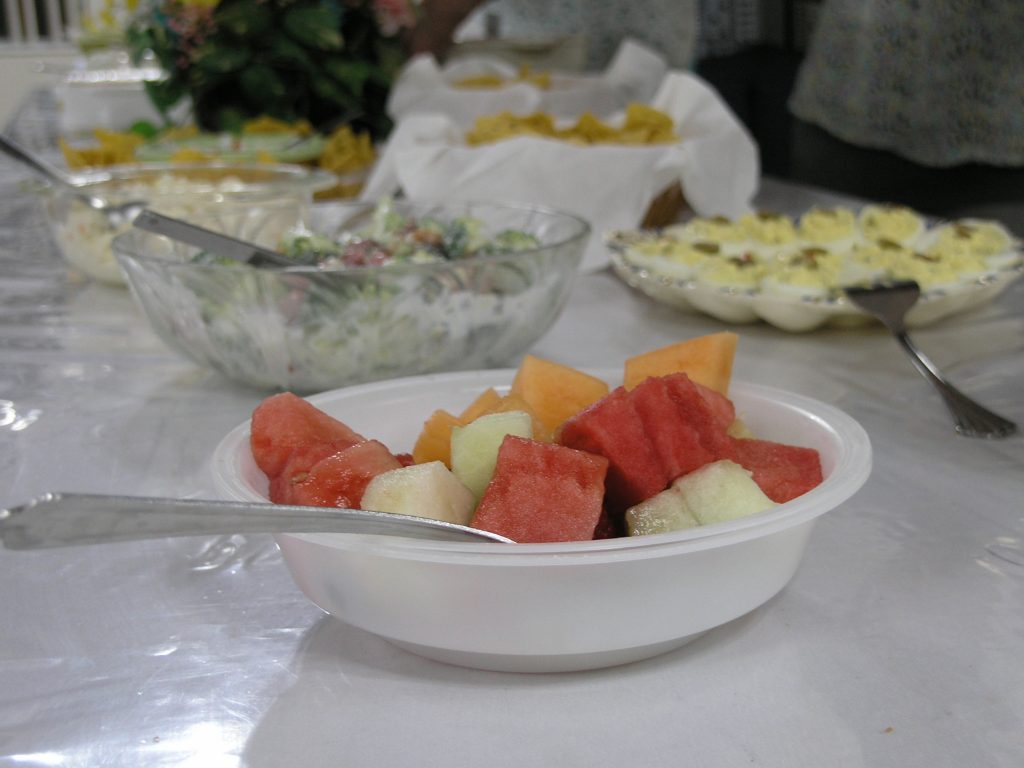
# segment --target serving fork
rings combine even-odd
[[[967,437],[990,438],[1003,438],[1014,434],[1017,428],[1015,423],[989,410],[967,396],[952,385],[940,370],[912,341],[907,333],[905,317],[920,297],[920,287],[915,281],[894,281],[869,286],[844,288],[845,293],[851,302],[883,323],[903,348],[920,374],[934,386],[941,396],[954,421],[956,432]]]

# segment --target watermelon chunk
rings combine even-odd
[[[626,509],[664,490],[672,481],[713,461],[733,457],[734,447],[726,431],[735,418],[734,406],[725,396],[695,383],[683,372],[644,380],[631,390],[620,387],[563,425],[558,439],[561,444],[604,456],[609,460],[606,506],[616,522]]]
[[[731,459],[733,452],[733,441],[727,434],[727,429],[734,419],[735,411],[730,400],[707,388],[699,386],[683,372],[662,377],[667,390],[679,410],[679,416],[684,423],[688,424],[699,434],[701,445],[712,455],[710,460]]]
[[[501,443],[494,475],[477,508],[471,524],[475,527],[497,533],[521,543],[591,540],[601,516],[608,462],[605,458],[563,446],[509,435]]]
[[[257,465],[271,480],[283,471],[298,447],[307,448],[313,444],[321,444],[327,447],[306,469],[325,456],[342,450],[365,439],[340,421],[330,416],[303,399],[289,392],[284,392],[269,397],[262,401],[254,411],[251,420],[250,448]],[[317,451],[309,451],[309,457],[317,455]]]
[[[593,535],[594,540],[615,538],[627,535],[623,518],[618,520],[609,513],[606,507],[603,507],[598,522],[595,527]]]
[[[626,508],[663,490],[670,481],[634,404],[623,387],[618,387],[602,399],[562,425],[556,441],[561,445],[605,457],[609,463],[606,481],[606,503],[610,514],[619,519]]]
[[[716,424],[725,432],[735,421],[736,416],[735,407],[731,400],[726,396],[695,381],[690,380],[710,410]]]
[[[752,473],[754,480],[772,501],[783,503],[804,494],[822,482],[823,476],[819,453],[813,449],[756,439],[733,439],[735,461]]]
[[[703,445],[701,432],[690,420],[683,418],[681,406],[670,391],[668,381],[662,377],[652,377],[644,380],[628,394],[652,443],[663,468],[666,484],[686,473],[693,471],[712,461],[716,458],[710,449]]]
[[[324,442],[312,442],[295,446],[286,462],[284,467],[277,475],[269,476],[269,498],[276,503],[294,503],[283,500],[289,497],[293,485],[305,479],[313,467],[321,461],[351,446],[340,445]]]
[[[307,473],[293,476],[290,483],[280,483],[271,487],[279,494],[278,498],[270,497],[275,503],[346,508],[358,508],[366,487],[373,478],[382,473],[402,466],[399,460],[380,442],[368,439],[322,459],[310,468]]]

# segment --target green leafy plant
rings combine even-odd
[[[194,120],[202,130],[237,131],[246,120],[266,116],[289,122],[306,120],[323,132],[345,123],[378,139],[384,137],[392,126],[385,109],[390,86],[405,57],[399,34],[406,19],[384,18],[381,13],[393,13],[396,2],[387,3],[387,9],[367,0],[161,0],[132,23],[126,37],[136,58],[151,50],[166,72],[166,78],[146,85],[152,102],[163,115],[185,98],[191,99]]]

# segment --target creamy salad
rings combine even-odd
[[[91,277],[109,284],[123,284],[123,279],[111,246],[113,238],[131,228],[130,222],[112,229],[106,217],[78,199],[68,201],[66,212],[62,216],[54,215],[54,234],[68,261]],[[147,181],[126,182],[101,193],[115,203],[144,199],[152,209],[169,216],[184,218],[207,211],[212,201],[223,202],[224,197],[244,192],[249,188],[241,179],[228,176],[216,182],[198,182],[179,175],[166,173]],[[58,205],[55,199],[50,205]]]
[[[494,253],[529,250],[539,247],[540,241],[533,235],[522,231],[507,229],[491,235],[486,233],[482,221],[469,217],[457,217],[449,220],[427,217],[418,219],[404,215],[396,209],[391,199],[385,198],[377,204],[369,225],[363,229],[331,237],[301,228],[290,231],[285,237],[280,250],[300,264],[332,269],[453,261]]]

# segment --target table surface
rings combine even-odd
[[[270,536],[219,536],[0,554],[0,766],[314,765],[516,766],[899,766],[1019,768],[1024,756],[1024,436],[994,442],[957,437],[938,397],[880,327],[788,334],[762,324],[742,327],[735,378],[790,389],[836,405],[860,421],[874,441],[874,473],[856,497],[818,522],[801,566],[788,587],[766,605],[666,655],[625,666],[572,674],[522,675],[477,671],[424,660],[320,612],[295,587]],[[54,250],[37,200],[23,189],[18,168],[1,164],[0,186],[0,505],[11,506],[50,490],[203,498],[213,494],[206,463],[221,436],[246,419],[264,394],[234,385],[172,353],[153,335],[127,291],[86,282],[71,273]],[[677,312],[639,295],[606,271],[581,276],[563,316],[532,352],[575,366],[617,367],[629,355],[723,327],[711,318]],[[985,308],[917,331],[914,338],[963,390],[1024,424],[1024,283],[1019,282]],[[845,202],[827,193],[764,179],[757,205],[796,214],[813,203]]]

